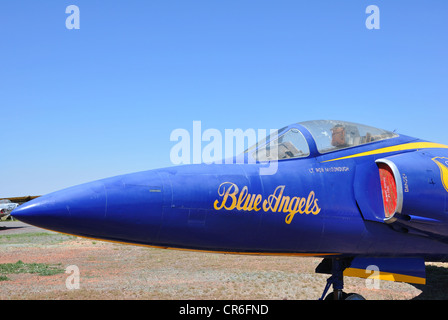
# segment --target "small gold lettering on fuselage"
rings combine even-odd
[[[260,211],[261,209],[265,212],[275,212],[287,214],[285,218],[285,223],[290,224],[294,217],[297,213],[304,214],[302,213],[317,215],[321,210],[318,204],[318,200],[315,195],[314,191],[310,192],[307,197],[300,197],[296,196],[292,197],[284,195],[285,185],[277,186],[276,189],[263,201],[262,194],[250,194],[246,185],[240,190],[236,184],[231,182],[223,182],[218,188],[218,192],[219,198],[213,202],[215,210],[228,210],[228,211],[236,209],[242,211]]]

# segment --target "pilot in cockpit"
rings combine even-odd
[[[346,147],[348,146],[346,140],[346,131],[344,126],[340,124],[337,124],[331,129],[332,133],[332,138],[331,145],[335,147],[340,148]]]

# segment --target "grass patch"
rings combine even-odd
[[[22,233],[14,234],[0,235],[0,245],[3,244],[56,244],[65,241],[75,239],[76,237],[68,235],[50,232],[37,232],[33,233]]]
[[[16,274],[25,273],[38,274],[41,276],[48,276],[62,273],[66,272],[64,268],[62,268],[61,264],[53,265],[46,264],[42,263],[25,263],[20,260],[15,263],[10,263],[0,264],[0,281],[8,280],[6,274]]]

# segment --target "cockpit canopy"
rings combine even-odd
[[[250,153],[257,161],[267,161],[306,157],[310,155],[310,147],[308,142],[300,128],[303,127],[310,133],[317,147],[317,151],[321,154],[370,143],[377,141],[398,137],[398,134],[388,131],[364,125],[344,121],[330,120],[317,120],[298,123],[298,126],[289,126],[279,129],[277,133],[269,136],[247,150],[246,153]]]
[[[364,125],[342,121],[328,120],[320,120],[316,121],[309,121],[298,123],[305,127],[311,134],[316,144],[319,153],[325,153],[340,149],[352,147],[378,141],[398,137],[398,134],[388,131]]]

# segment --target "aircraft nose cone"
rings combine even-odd
[[[98,182],[94,182],[69,188],[59,191],[37,198],[18,207],[11,212],[12,216],[23,222],[44,228],[57,231],[70,233],[70,231],[76,231],[80,224],[95,223],[103,219],[106,211],[106,195],[104,183]]]
[[[162,206],[164,191],[163,183],[156,172],[147,171],[141,173],[125,175],[101,180],[73,187],[59,191],[37,198],[18,207],[12,212],[12,216],[23,222],[43,228],[64,233],[99,239],[136,243],[154,243],[157,239],[162,219]]]

